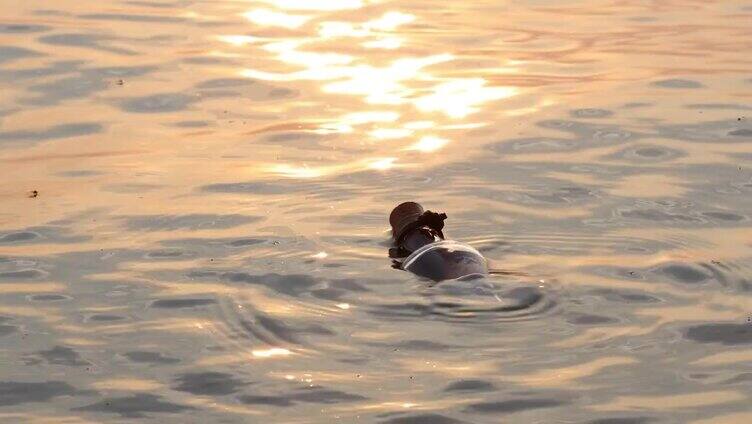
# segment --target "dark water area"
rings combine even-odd
[[[599,423],[745,423],[752,417],[752,3],[684,0],[658,2],[442,1],[339,0],[24,2],[0,0],[0,413],[2,423],[178,422],[183,423]],[[449,215],[444,233],[481,251],[490,260],[491,276],[433,283],[390,268],[388,214],[396,204],[410,199]]]

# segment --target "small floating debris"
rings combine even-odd
[[[33,190],[29,192],[28,195],[29,198],[34,198],[38,197],[39,193],[37,190]]]

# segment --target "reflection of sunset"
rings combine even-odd
[[[289,356],[292,352],[287,349],[283,348],[269,348],[271,349],[259,350],[253,350],[252,353],[254,357],[264,358],[268,358],[278,356]]]
[[[432,152],[440,149],[450,141],[448,140],[433,136],[426,136],[421,138],[418,142],[407,148],[410,150],[417,150],[423,152]]]
[[[271,172],[287,177],[294,178],[315,178],[324,175],[325,171],[321,169],[312,169],[304,166],[302,167],[296,167],[289,165],[277,165],[271,168]]]
[[[415,103],[420,110],[428,112],[433,111],[440,111],[453,118],[463,118],[478,110],[477,106],[490,101],[508,98],[516,94],[518,90],[512,87],[486,87],[486,81],[477,79],[460,79],[440,84],[432,89],[433,93],[418,99]]]
[[[393,10],[382,13],[379,17],[359,23],[333,20],[318,21],[314,15],[289,15],[285,13],[254,10],[245,15],[254,22],[265,25],[282,25],[290,28],[300,26],[309,20],[315,30],[307,36],[291,38],[278,37],[261,41],[255,38],[225,36],[219,40],[235,46],[253,44],[289,69],[283,72],[269,66],[247,67],[239,73],[246,78],[275,82],[315,82],[323,94],[357,98],[364,104],[377,105],[388,108],[380,112],[358,112],[343,115],[336,119],[321,117],[326,122],[313,132],[321,134],[334,133],[347,134],[367,140],[400,143],[389,147],[426,152],[436,152],[448,142],[440,135],[415,133],[427,129],[442,131],[483,126],[483,123],[463,123],[462,119],[479,112],[486,103],[513,98],[519,94],[519,89],[511,86],[494,86],[482,77],[449,76],[441,74],[435,67],[449,65],[458,58],[450,52],[421,55],[396,53],[377,61],[371,60],[367,54],[369,49],[394,50],[404,44],[405,33],[397,32],[404,25],[421,21],[416,15]],[[280,165],[270,168],[277,174],[302,178],[308,178],[352,170],[353,166],[328,165],[313,167],[293,167],[289,165]],[[314,3],[278,2],[268,1],[281,9],[295,11],[312,11],[335,10],[335,3]],[[356,39],[367,50],[347,49],[323,49],[334,41]],[[365,167],[384,170],[392,168],[391,162],[378,162]],[[360,2],[338,5],[345,9],[362,7]],[[447,122],[436,122],[437,112],[452,120]],[[414,120],[421,115],[430,116],[432,121]],[[411,120],[400,122],[402,115],[411,115]]]
[[[375,104],[400,105],[409,102],[409,97],[413,95],[416,91],[407,87],[404,83],[415,80],[423,80],[427,77],[420,72],[423,68],[452,60],[454,56],[447,54],[442,54],[419,58],[407,58],[394,60],[389,67],[379,68],[366,65],[357,65],[344,69],[338,69],[341,73],[333,78],[339,80],[327,84],[322,87],[324,92],[348,95],[360,95],[366,103]]]
[[[256,37],[244,35],[227,35],[221,36],[216,37],[221,41],[235,46],[241,46],[249,44],[256,43],[260,41],[260,39]]]
[[[368,162],[368,168],[378,170],[387,170],[392,168],[395,166],[394,163],[396,160],[396,158],[382,158],[384,159],[379,159]]]
[[[275,165],[267,168],[268,172],[287,178],[302,179],[309,179],[335,175],[338,174],[356,172],[366,170],[374,170],[385,171],[394,168],[397,158],[389,157],[387,158],[378,158],[366,159],[347,164],[326,166],[310,167],[305,165],[299,166],[285,164]]]
[[[410,23],[415,19],[415,15],[406,14],[398,12],[387,12],[382,17],[356,25],[350,23],[333,21],[329,22],[322,22],[319,26],[319,35],[324,38],[349,37],[360,38],[379,35],[379,32],[389,32],[394,31],[400,26]]]
[[[263,26],[277,26],[292,29],[297,28],[306,23],[312,17],[300,15],[295,15],[264,9],[257,9],[244,13],[243,16],[250,21],[255,24]]]
[[[351,56],[334,53],[327,53],[307,52],[298,50],[298,47],[304,43],[297,41],[281,41],[279,42],[266,44],[263,48],[266,50],[277,54],[277,58],[282,61],[289,64],[294,64],[308,67],[311,69],[324,69],[341,65],[346,65],[354,60]]]
[[[406,137],[412,134],[413,130],[405,128],[379,128],[373,130],[368,133],[371,138],[378,139],[397,139]]]
[[[393,37],[387,37],[376,40],[364,42],[362,44],[363,47],[375,49],[379,49],[392,50],[400,48],[404,42],[401,38]]]
[[[269,4],[281,9],[315,11],[331,11],[355,9],[361,8],[367,3],[373,1],[365,0],[261,0],[261,2]]]

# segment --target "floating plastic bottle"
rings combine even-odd
[[[445,213],[437,213],[430,211],[425,211],[420,204],[413,202],[406,202],[397,206],[390,215],[394,243],[394,247],[390,249],[389,256],[395,261],[395,267],[409,271],[417,275],[436,281],[454,279],[471,275],[484,275],[488,273],[487,261],[476,249],[467,244],[451,240],[446,240],[443,233],[444,221],[447,217]]]

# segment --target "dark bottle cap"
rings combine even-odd
[[[393,209],[390,215],[389,219],[392,229],[394,241],[398,241],[405,233],[411,229],[424,213],[424,209],[420,204],[413,202],[404,202]]]

